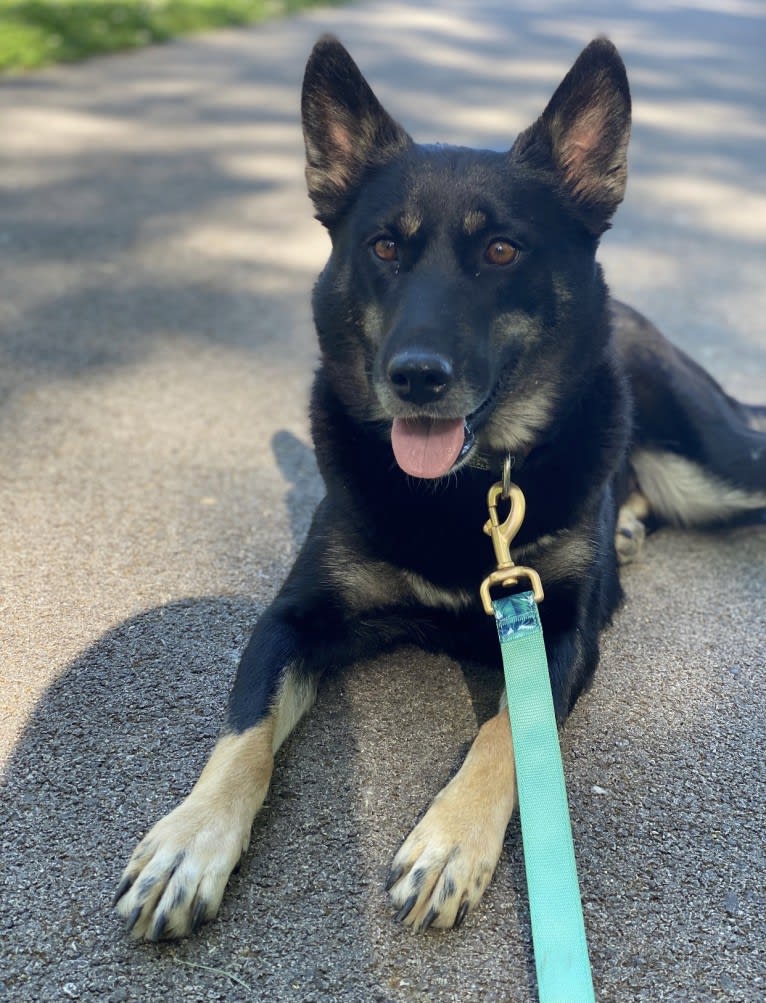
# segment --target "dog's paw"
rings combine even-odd
[[[425,816],[411,832],[394,859],[386,886],[397,911],[396,919],[418,930],[460,926],[469,910],[476,905],[491,879],[500,856],[505,832],[516,802],[515,776],[511,735],[507,711],[503,709],[482,726],[460,770],[435,799]]]
[[[115,897],[116,910],[125,920],[132,937],[154,941],[187,935],[217,914],[229,876],[248,844],[252,819],[221,808],[215,815],[193,795],[157,823],[137,846],[124,872]]]
[[[633,562],[639,558],[643,549],[646,536],[646,522],[651,514],[650,504],[645,496],[635,489],[619,509],[615,535],[615,546],[619,563],[623,565]]]
[[[507,817],[485,809],[472,798],[466,799],[454,782],[443,790],[405,841],[393,861],[386,886],[397,910],[396,919],[420,931],[433,927],[444,928],[461,925],[469,910],[477,904],[493,875],[501,852]]]
[[[627,506],[623,506],[619,513],[615,538],[615,544],[618,560],[622,566],[638,559],[642,551],[644,545],[646,534],[644,523]]]

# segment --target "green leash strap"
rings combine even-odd
[[[591,1003],[595,1000],[582,912],[562,762],[553,705],[546,654],[538,609],[532,591],[499,598],[492,602],[502,652],[515,761],[521,825],[536,970],[540,1003]]]

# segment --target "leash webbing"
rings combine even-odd
[[[524,592],[492,601],[502,652],[515,761],[521,825],[538,990],[540,1003],[591,1003],[595,1000],[586,940],[563,771],[541,623],[533,592]]]

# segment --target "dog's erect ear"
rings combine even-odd
[[[317,219],[330,227],[346,206],[366,168],[386,162],[412,142],[409,136],[384,110],[349,54],[336,38],[326,35],[317,42],[308,61],[303,82],[302,103],[303,128],[306,152],[306,176],[309,194],[317,211]]]
[[[630,132],[631,100],[625,67],[614,45],[605,38],[597,38],[586,47],[560,85],[539,120],[519,136],[511,152],[513,159],[544,170],[553,167],[584,223],[596,236],[608,228],[610,218],[623,198],[627,179],[627,149]]]

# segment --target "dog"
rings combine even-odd
[[[222,733],[191,794],[140,841],[124,872],[115,901],[133,936],[152,941],[186,935],[216,915],[230,874],[244,852],[272,775],[274,754],[313,704],[322,673],[410,642],[500,666],[495,624],[479,604],[478,586],[493,566],[491,549],[481,533],[488,490],[511,456],[514,481],[526,495],[527,516],[513,547],[514,559],[539,571],[545,588],[542,616],[556,718],[561,724],[597,668],[600,633],[622,600],[617,564],[636,557],[646,528],[660,522],[701,527],[760,516],[766,503],[766,435],[758,428],[766,409],[740,404],[636,312],[610,298],[595,252],[625,192],[631,103],[626,71],[616,48],[603,37],[586,46],[536,122],[519,135],[508,153],[416,144],[381,105],[341,42],[327,35],[317,42],[306,67],[302,99],[307,186],[318,219],[330,233],[333,251],[313,290],[313,308],[321,355],[311,397],[312,436],[326,489],[301,552],[282,589],[256,626],[239,664]],[[386,885],[398,920],[416,929],[460,926],[491,880],[516,801],[511,731],[503,701],[497,713],[482,725],[463,763],[395,854]]]

